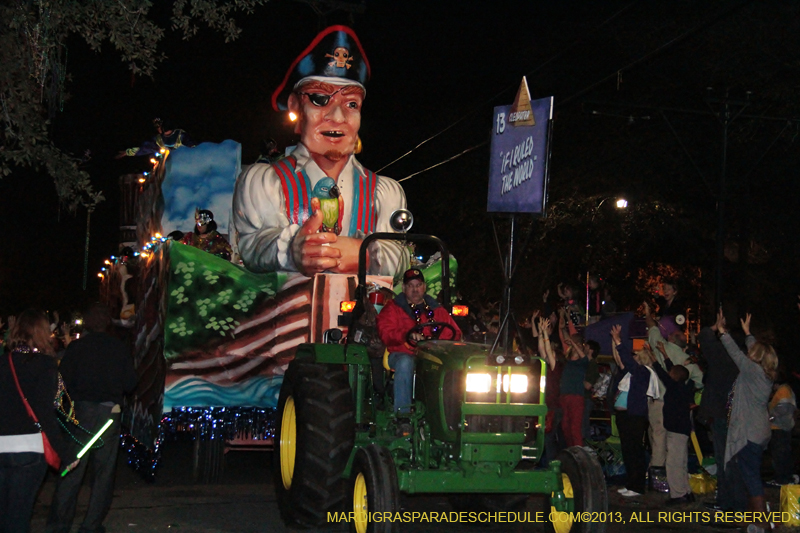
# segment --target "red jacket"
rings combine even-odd
[[[400,294],[383,308],[377,318],[377,327],[380,338],[390,353],[399,352],[414,354],[414,348],[405,341],[408,333],[418,322],[402,307],[406,304],[405,294]],[[446,309],[438,304],[433,298],[426,296],[426,301],[433,310],[434,321],[447,323],[451,325],[456,333],[455,337],[449,328],[442,328],[440,338],[446,340],[460,340],[461,332]],[[422,333],[427,336],[432,334],[431,328],[425,328]],[[428,322],[427,317],[422,317],[423,322]]]

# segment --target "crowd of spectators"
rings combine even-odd
[[[700,443],[713,450],[718,490],[714,499],[703,504],[710,509],[725,511],[765,511],[764,486],[779,486],[798,482],[792,445],[796,406],[795,394],[787,382],[788,373],[781,367],[774,347],[750,334],[751,314],[735,318],[735,327],[730,329],[721,311],[701,328],[697,322],[687,322],[687,309],[675,281],[665,280],[660,295],[641,305],[632,320],[644,325],[637,343],[622,337],[622,329],[609,291],[598,278],[589,278],[587,299],[576,286],[558,285],[556,301],[545,292],[541,308],[522,321],[516,347],[547,361],[548,371],[545,399],[548,409],[545,430],[544,464],[554,459],[563,446],[588,446],[602,439],[588,422],[594,411],[601,425],[610,426],[619,439],[625,474],[617,491],[624,499],[636,499],[648,491],[670,491],[665,505],[674,506],[695,502],[689,475],[691,436],[694,431]],[[583,337],[584,327],[602,320],[608,327],[603,333],[611,337],[611,353],[601,353],[598,343]],[[771,464],[764,462],[764,471],[774,470],[774,479],[762,478],[762,459],[768,449]],[[769,524],[750,524],[750,531],[757,532]],[[597,355],[604,355],[602,372],[598,372]]]

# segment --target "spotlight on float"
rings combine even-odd
[[[617,199],[616,206],[619,209],[623,209],[627,208],[628,204],[627,200],[623,198]]]
[[[293,112],[289,112],[289,115],[288,115],[291,122],[295,122],[297,120],[298,116]]]
[[[414,219],[413,214],[408,210],[404,209],[400,209],[393,212],[390,216],[390,226],[395,231],[405,233],[413,226]]]

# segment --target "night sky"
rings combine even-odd
[[[51,178],[22,168],[0,182],[0,203],[5,239],[0,266],[0,317],[32,305],[48,309],[73,310],[96,298],[101,260],[116,252],[119,211],[119,175],[146,169],[144,160],[114,160],[115,153],[152,137],[152,118],[168,119],[198,142],[232,139],[242,143],[242,164],[252,163],[261,151],[261,140],[273,136],[282,148],[296,141],[284,116],[271,110],[269,98],[293,59],[323,27],[340,23],[351,25],[359,36],[373,69],[362,116],[363,164],[376,171],[433,135],[454,126],[381,173],[399,179],[478,145],[464,156],[403,183],[419,232],[432,232],[450,243],[453,253],[477,265],[481,252],[486,270],[496,275],[498,259],[485,206],[492,107],[511,104],[522,76],[526,74],[532,97],[556,96],[550,202],[583,195],[624,194],[636,202],[660,198],[680,206],[682,216],[699,216],[696,233],[713,244],[715,198],[720,172],[720,127],[714,116],[668,112],[669,124],[654,107],[711,111],[708,96],[745,98],[751,90],[749,114],[797,118],[800,83],[797,5],[787,1],[747,2],[551,2],[507,1],[481,2],[368,1],[362,15],[333,11],[323,21],[307,4],[288,0],[273,0],[251,17],[237,16],[244,33],[232,44],[207,29],[187,43],[171,31],[161,45],[167,56],[152,78],[134,78],[109,44],[96,54],[77,38],[70,39],[67,90],[71,96],[55,119],[54,136],[59,147],[76,155],[91,149],[93,157],[86,168],[107,198],[92,216],[88,288],[81,290],[87,212],[60,212]],[[731,227],[771,232],[774,246],[783,250],[782,266],[796,268],[796,262],[797,124],[774,121],[741,120],[732,127],[729,160]],[[683,237],[667,238],[668,258],[702,256],[685,248]],[[168,5],[152,15],[167,22]],[[796,279],[787,278],[786,291],[795,290]]]

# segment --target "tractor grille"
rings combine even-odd
[[[443,383],[443,398],[445,421],[448,427],[452,430],[457,429],[460,423],[460,419],[461,413],[460,409],[464,391],[464,373],[461,371],[448,371],[445,375]]]
[[[535,416],[487,415],[468,414],[464,418],[465,424],[464,431],[468,433],[525,433],[525,442],[535,441],[539,426],[545,421]],[[492,389],[488,393],[466,392],[466,402],[485,403],[493,403],[497,401],[502,404],[508,402],[512,404],[540,404],[540,368],[537,364],[533,366],[528,373],[528,387],[525,393],[498,392],[497,382],[493,381]]]
[[[513,416],[487,415],[466,415],[465,419],[466,425],[465,431],[471,433],[523,433],[526,429],[526,424],[529,419],[525,417]]]

